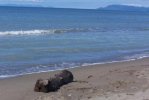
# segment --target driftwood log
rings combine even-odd
[[[73,75],[70,71],[66,70],[65,70],[61,71],[61,72],[57,74],[53,77],[49,79],[38,79],[35,85],[34,91],[37,92],[42,92],[46,93],[56,91],[63,85],[67,84],[73,81]]]

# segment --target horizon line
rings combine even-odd
[[[101,9],[107,7],[112,5],[103,6],[105,7],[91,8],[75,8],[71,7],[73,8],[69,7],[70,8],[66,7],[54,7],[50,6],[52,7],[48,6],[36,5],[25,5],[11,4],[0,4],[0,7],[18,7],[22,8],[20,7],[24,8],[22,7],[27,8],[47,8],[60,9],[74,9],[87,10],[96,10]],[[149,7],[141,6],[132,5],[126,4],[111,4],[114,5],[127,6],[133,7],[144,8],[149,8]]]

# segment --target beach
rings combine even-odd
[[[0,100],[149,100],[149,33],[149,15],[148,11],[136,10],[138,11],[132,11],[126,10],[126,11],[107,9],[88,9],[41,7],[4,6],[0,6],[0,79]],[[74,76],[74,81],[66,85],[64,85],[57,91],[48,93],[34,92],[35,83],[39,78],[45,79],[44,84],[54,84],[54,88],[67,82],[61,78],[64,74],[58,75],[58,73],[64,69],[68,69]],[[60,77],[56,81],[50,83],[48,79],[55,75]],[[113,6],[117,8],[118,6]]]
[[[149,58],[145,58],[143,59],[131,61],[119,62],[112,63],[102,64],[78,67],[79,68],[68,69],[73,73],[74,77],[74,82],[71,83],[63,86],[57,91],[55,92],[46,93],[42,93],[34,92],[34,86],[36,82],[37,79],[41,78],[46,79],[59,72],[59,71],[48,72],[25,75],[11,78],[3,79],[0,80],[0,100],[148,100],[149,98]]]

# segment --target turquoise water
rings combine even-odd
[[[0,7],[0,70],[0,76],[1,78],[19,75],[30,73],[67,68],[75,67],[82,65],[98,63],[103,63],[115,61],[129,60],[133,59],[137,59],[149,56],[149,13],[125,12],[102,11],[94,10],[85,10],[63,9],[32,8],[5,7]]]

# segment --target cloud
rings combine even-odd
[[[5,1],[10,2],[44,2],[46,0],[7,0],[3,1],[5,0],[0,0],[0,2],[7,2]]]
[[[21,1],[32,2],[43,2],[45,0],[15,0],[17,1]]]

